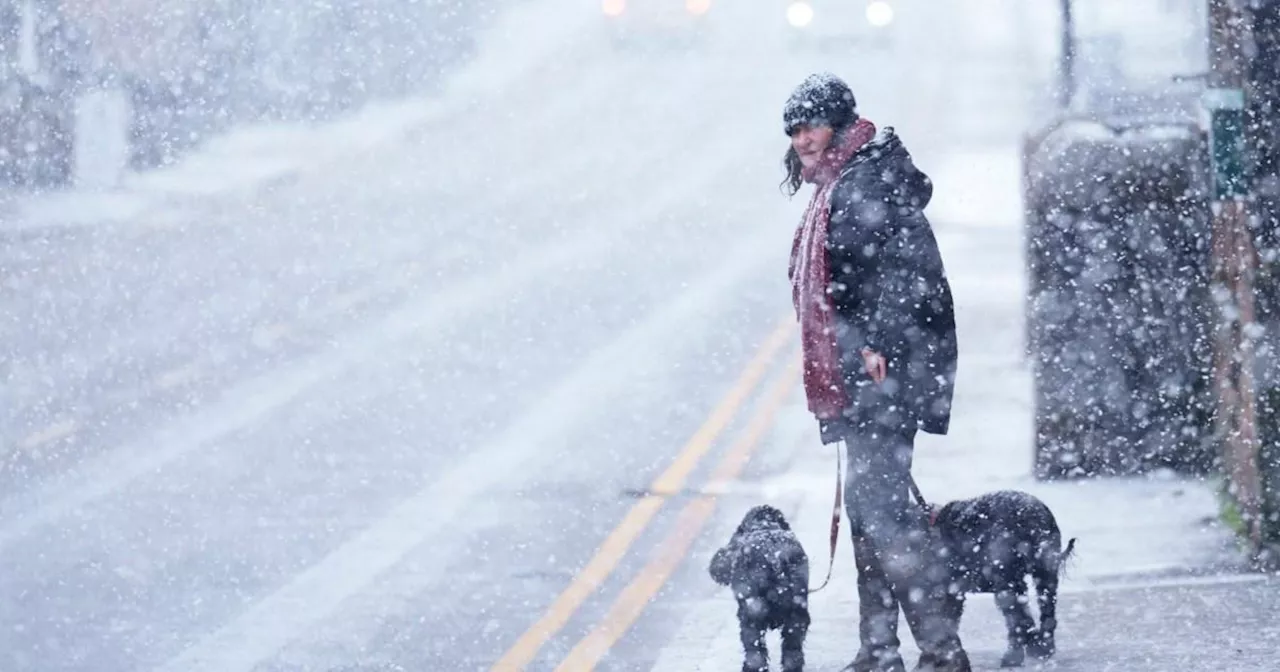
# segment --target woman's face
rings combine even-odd
[[[819,161],[822,154],[829,146],[834,134],[833,128],[823,125],[819,126],[801,125],[796,128],[791,137],[791,143],[799,157],[803,167],[811,167]]]

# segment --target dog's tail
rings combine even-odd
[[[1033,566],[1032,575],[1037,593],[1054,595],[1057,591],[1059,581],[1063,574],[1067,564],[1075,556],[1075,546],[1076,538],[1071,538],[1065,547],[1061,547],[1059,542],[1055,543],[1047,542],[1041,545]]]
[[[1063,549],[1058,553],[1054,559],[1054,564],[1053,571],[1060,576],[1064,573],[1066,564],[1075,558],[1075,548],[1076,538],[1071,538]]]

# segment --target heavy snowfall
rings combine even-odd
[[[928,209],[955,296],[960,356],[951,432],[918,441],[912,470],[923,492],[938,503],[1008,488],[1033,493],[1049,504],[1077,553],[1062,579],[1057,655],[1027,668],[1070,671],[1275,670],[1280,606],[1280,398],[1270,334],[1275,330],[1277,141],[1269,134],[1280,91],[1265,65],[1245,67],[1250,168],[1250,272],[1219,275],[1221,199],[1211,189],[1222,145],[1200,102],[1212,84],[1211,3],[1197,0],[602,0],[128,0],[0,0],[0,672],[445,672],[479,670],[733,670],[743,664],[733,595],[708,579],[707,562],[752,505],[769,502],[785,512],[807,552],[815,587],[825,575],[837,452],[821,443],[800,384],[798,330],[786,273],[793,235],[810,193],[782,194],[783,101],[810,72],[835,72],[852,86],[860,115],[896,130],[935,187]],[[830,586],[812,597],[806,669],[840,671],[858,649],[857,572],[843,527]],[[976,670],[998,668],[1005,626],[989,596],[971,596],[960,631]],[[1247,58],[1280,44],[1280,2],[1225,3],[1252,20]]]

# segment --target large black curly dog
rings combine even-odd
[[[714,554],[709,566],[710,576],[719,584],[731,587],[737,600],[741,640],[744,648],[743,672],[768,672],[768,656],[764,635],[771,629],[781,630],[781,668],[786,672],[800,672],[804,667],[803,645],[810,623],[808,604],[809,565],[807,555],[781,512],[772,506],[760,505],[749,510],[728,543]]]
[[[1002,659],[1002,667],[1016,667],[1023,663],[1027,654],[1044,660],[1055,653],[1056,608],[1061,570],[1074,551],[1074,538],[1063,548],[1059,526],[1050,508],[1033,495],[1018,491],[998,491],[970,499],[949,502],[937,510],[933,528],[945,548],[951,576],[958,591],[954,607],[956,620],[962,616],[964,594],[992,593],[1006,621],[1008,632],[1008,648]],[[1040,620],[1038,627],[1028,607],[1028,576],[1032,579],[1036,589]]]

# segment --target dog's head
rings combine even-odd
[[[933,525],[943,532],[944,536],[970,538],[976,536],[985,527],[989,524],[986,518],[973,505],[973,500],[955,500],[947,503],[940,507],[935,507],[933,513]]]
[[[741,535],[756,531],[773,529],[787,531],[791,529],[783,513],[771,505],[758,505],[749,510],[744,516],[734,535]]]
[[[953,501],[945,504],[940,507],[936,505],[932,507],[932,522],[935,526],[946,529],[955,529],[961,527],[963,523],[963,517],[959,506],[960,502]]]
[[[747,511],[728,544],[716,552],[709,567],[711,576],[718,584],[727,585],[746,576],[770,570],[771,564],[787,558],[798,557],[805,563],[803,551],[792,535],[790,526],[782,512],[773,506],[759,505]],[[763,548],[783,549],[787,551],[765,562],[760,559],[759,550]],[[790,537],[790,547],[783,537]]]
[[[930,535],[943,546],[951,562],[963,562],[963,558],[971,553],[978,540],[984,522],[973,511],[967,500],[950,501],[940,507],[931,507]]]

